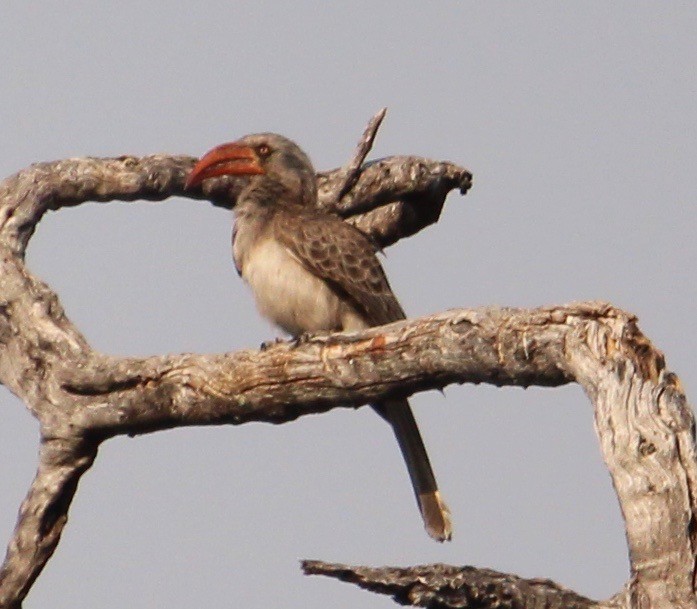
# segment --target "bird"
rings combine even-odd
[[[309,334],[338,331],[358,331],[405,319],[405,313],[393,292],[377,255],[378,248],[365,234],[336,215],[319,209],[315,171],[309,156],[292,140],[272,132],[246,135],[236,141],[213,147],[198,160],[186,179],[185,188],[194,188],[207,179],[226,175],[247,177],[248,181],[233,206],[235,220],[232,240],[233,258],[237,272],[251,288],[259,312],[285,332],[296,338]],[[452,529],[450,511],[441,496],[427,452],[408,400],[403,398],[390,398],[370,406],[391,425],[406,464],[416,499],[427,533],[439,543],[451,539]]]

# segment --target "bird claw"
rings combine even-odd
[[[265,351],[275,346],[284,342],[285,342],[283,338],[281,337],[277,337],[274,339],[269,341],[265,341],[261,343],[260,348],[261,351]]]
[[[303,333],[291,338],[288,343],[292,348],[296,348],[308,342],[315,337],[321,334],[316,332],[305,332]],[[282,337],[276,337],[275,339],[268,341],[261,342],[260,349],[262,352],[280,344],[288,342]]]
[[[309,341],[319,334],[314,332],[304,332],[296,336],[291,339],[291,344],[294,349]]]

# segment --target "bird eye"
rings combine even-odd
[[[257,152],[260,156],[264,156],[264,157],[269,155],[271,151],[269,146],[265,144],[262,144],[257,147]]]

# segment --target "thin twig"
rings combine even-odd
[[[342,187],[338,190],[337,202],[341,200],[351,189],[355,184],[359,178],[364,160],[371,149],[380,126],[387,112],[387,108],[383,107],[370,120],[359,141],[353,157],[349,163],[345,168],[346,173]]]

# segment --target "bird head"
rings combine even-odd
[[[314,205],[317,196],[315,172],[310,159],[300,147],[292,141],[280,135],[271,133],[246,135],[237,141],[220,145],[207,152],[194,166],[186,181],[185,187],[190,188],[200,184],[205,179],[223,175],[240,176],[251,176],[250,187],[267,186],[275,191],[280,191],[286,200],[304,205]]]

